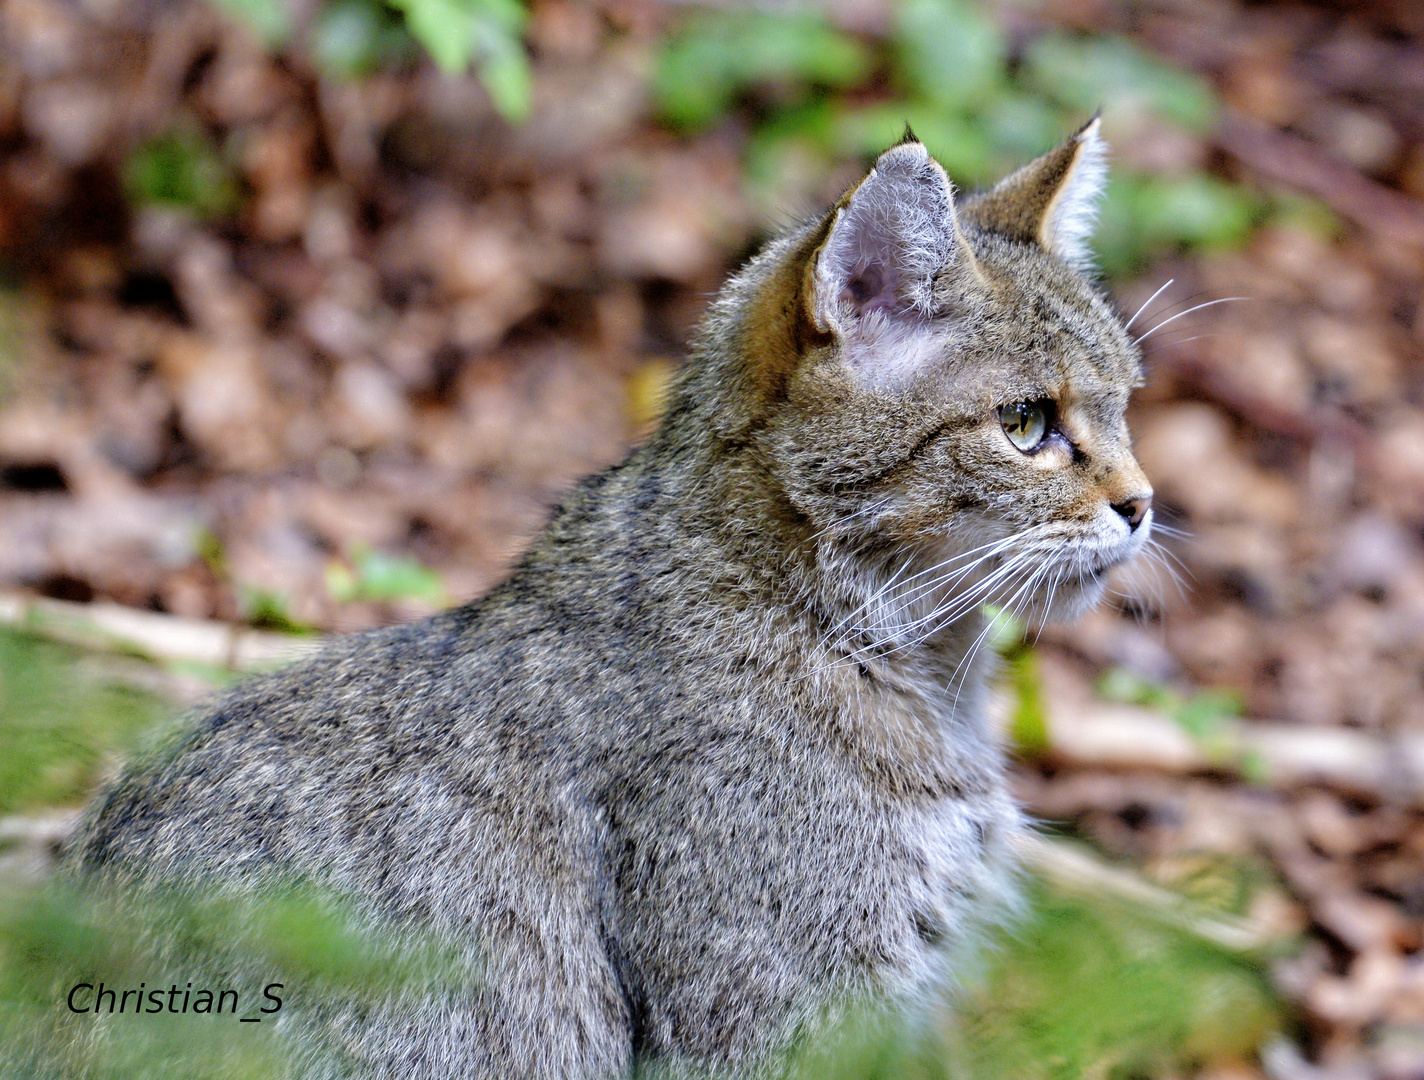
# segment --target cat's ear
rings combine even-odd
[[[811,311],[818,328],[846,337],[853,336],[867,324],[904,318],[926,320],[935,308],[934,286],[937,275],[955,260],[956,248],[963,246],[956,233],[952,185],[942,168],[908,130],[903,140],[880,155],[873,169],[833,210],[826,239],[816,253],[812,269]]]
[[[1095,116],[1069,140],[1005,178],[988,192],[968,200],[963,207],[964,218],[984,230],[1026,242],[1033,242],[1079,269],[1092,265],[1089,245],[1107,172],[1106,146],[1100,135],[1100,118]]]

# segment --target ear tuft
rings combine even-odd
[[[895,145],[916,144],[921,144],[921,140],[915,135],[908,121],[904,125],[904,130],[901,137]]]
[[[951,183],[940,166],[907,130],[907,137],[884,152],[866,178],[839,203],[827,237],[816,256],[812,312],[819,327],[848,334],[868,315],[929,317],[934,305],[933,289],[936,274],[954,260],[955,224]]]
[[[1090,242],[1107,176],[1107,147],[1100,134],[1100,117],[1096,115],[1065,143],[1011,174],[986,193],[971,200],[964,208],[964,217],[983,229],[1021,241],[1034,243],[1078,269],[1091,268]]]
[[[1039,242],[1072,265],[1085,267],[1091,264],[1090,244],[1107,178],[1107,146],[1100,134],[1101,120],[1096,114],[1073,138],[1077,153],[1055,197],[1050,203],[1040,230]]]

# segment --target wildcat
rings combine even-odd
[[[290,871],[354,896],[381,926],[454,940],[483,966],[469,993],[297,1008],[303,1076],[329,1068],[388,1077],[610,1078],[644,1068],[688,1075],[768,1075],[787,1040],[860,1001],[916,1010],[953,976],[953,956],[979,921],[1012,903],[1010,839],[1019,824],[986,708],[985,602],[1035,622],[1073,616],[1100,596],[1106,571],[1134,555],[1149,533],[1151,489],[1130,452],[1123,411],[1141,368],[1136,346],[1087,275],[1086,244],[1106,167],[1096,119],[1063,144],[981,195],[960,199],[927,149],[907,133],[830,212],[773,240],[715,300],[659,431],[621,463],[579,484],[508,580],[483,599],[421,623],[338,640],[318,659],[237,687],[163,753],[135,764],[90,806],[67,855],[69,874],[136,894],[158,882],[238,892]]]

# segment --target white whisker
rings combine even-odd
[[[1175,279],[1169,279],[1166,283],[1159,288],[1141,305],[1130,319],[1124,325],[1123,330],[1128,330],[1148,306],[1169,287],[1173,284]]]
[[[1166,326],[1185,316],[1212,306],[1230,302],[1246,300],[1246,297],[1227,297],[1209,301],[1196,305],[1174,315],[1153,327],[1137,339],[1139,345]]]

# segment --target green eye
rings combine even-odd
[[[1039,446],[1049,431],[1051,403],[1045,401],[1021,402],[1003,406],[997,411],[1004,432],[1015,447],[1024,452],[1031,452]]]

